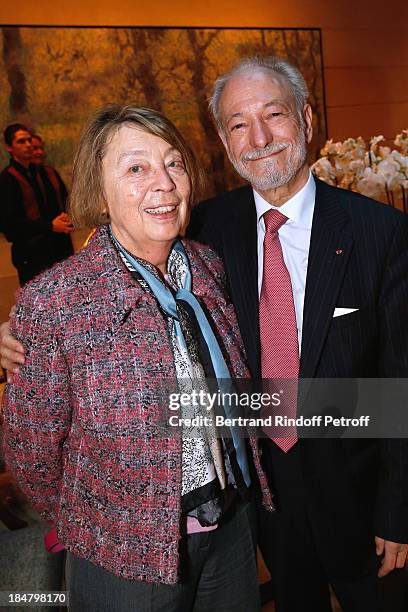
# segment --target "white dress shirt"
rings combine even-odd
[[[288,221],[278,230],[284,261],[289,273],[291,281],[296,315],[299,347],[300,352],[302,337],[303,313],[307,270],[311,232],[315,201],[316,186],[313,176],[309,173],[309,179],[301,190],[280,207],[273,206],[266,201],[254,190],[254,196],[257,214],[257,242],[258,264],[258,292],[260,297],[263,275],[263,246],[265,234],[265,226],[263,215],[269,209],[277,210],[287,217]]]

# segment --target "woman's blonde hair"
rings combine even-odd
[[[76,227],[95,227],[107,222],[106,205],[103,189],[102,174],[102,161],[109,143],[116,132],[123,125],[133,126],[150,134],[158,136],[180,152],[190,181],[191,189],[190,203],[194,203],[199,196],[204,184],[204,174],[201,166],[184,138],[172,122],[159,112],[152,109],[130,105],[109,105],[97,111],[89,120],[82,134],[74,161],[72,187],[69,199],[69,211],[73,222]]]

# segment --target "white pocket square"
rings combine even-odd
[[[336,317],[343,316],[359,310],[358,308],[335,308],[333,316],[333,318]]]

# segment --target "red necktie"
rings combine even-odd
[[[280,396],[281,404],[273,410],[277,414],[291,418],[296,418],[297,404],[297,382],[299,371],[299,354],[296,317],[290,276],[284,261],[278,233],[279,229],[288,219],[277,210],[271,209],[264,214],[265,229],[264,248],[263,277],[259,308],[262,376],[267,392],[284,390]],[[297,441],[296,427],[281,427],[277,430],[276,426],[270,430],[265,426],[265,431],[284,452],[288,452]],[[274,418],[272,410],[268,406],[267,413]],[[282,432],[283,437],[276,437],[277,431]]]

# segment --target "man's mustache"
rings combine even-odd
[[[263,148],[255,149],[243,155],[241,159],[243,161],[253,161],[263,157],[283,151],[289,145],[286,143],[272,143]]]

